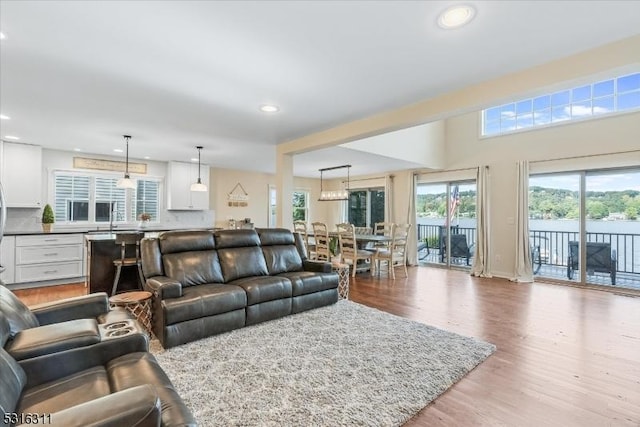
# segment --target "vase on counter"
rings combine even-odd
[[[141,220],[139,223],[139,227],[140,229],[144,229],[147,228],[148,222],[150,221],[146,220]]]
[[[52,224],[50,223],[42,223],[42,229],[44,233],[50,233],[52,228]]]

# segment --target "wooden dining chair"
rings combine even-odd
[[[382,262],[387,262],[387,271],[395,281],[395,268],[401,266],[404,268],[405,276],[408,276],[407,265],[407,241],[411,224],[393,224],[391,232],[391,240],[387,249],[378,249],[373,257],[373,261],[379,276]]]
[[[331,255],[329,248],[330,240],[327,227],[325,223],[319,222],[313,222],[312,225],[315,243],[315,252],[316,260],[323,261],[330,261]]]
[[[294,222],[294,232],[299,233],[302,237],[304,243],[307,256],[308,259],[312,260],[316,258],[316,247],[315,242],[312,242],[307,229],[307,225],[305,221],[298,220]]]
[[[338,234],[341,257],[343,262],[351,264],[352,272],[352,277],[355,277],[358,261],[362,260],[370,262],[374,254],[374,253],[368,250],[360,249],[358,247],[358,243],[355,236],[355,228],[350,224],[338,224]],[[372,267],[373,269],[373,263],[371,263]]]
[[[390,222],[378,222],[374,224],[373,234],[376,235],[391,237],[392,235],[395,224]],[[389,242],[377,242],[373,245],[375,249],[388,249],[389,245]]]

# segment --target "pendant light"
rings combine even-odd
[[[343,165],[332,167],[319,169],[320,173],[320,196],[318,201],[343,201],[349,199],[349,190],[350,182],[349,173],[351,165]],[[347,169],[347,173],[346,188],[343,190],[323,190],[323,172],[331,170],[339,169],[343,169],[345,168]]]
[[[201,146],[197,146],[198,152],[198,178],[196,183],[191,184],[190,190],[194,192],[203,192],[207,191],[207,187],[206,185],[202,183],[201,178],[200,167],[201,169],[201,151],[203,147]]]
[[[136,187],[135,182],[130,178],[128,168],[128,155],[129,141],[131,137],[130,135],[122,135],[125,139],[126,143],[126,161],[125,172],[124,177],[118,180],[116,184],[116,188],[132,189]]]

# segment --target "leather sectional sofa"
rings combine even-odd
[[[338,300],[338,275],[332,272],[330,263],[307,261],[301,237],[286,229],[256,229],[252,230],[217,230],[170,231],[162,233],[156,238],[144,238],[141,243],[142,266],[146,280],[145,289],[153,293],[153,331],[163,346],[167,348],[231,330],[334,303]]]
[[[153,356],[148,352],[149,340],[141,326],[123,309],[109,309],[107,294],[99,293],[49,303],[29,309],[8,289],[0,284],[0,425],[45,424],[69,427],[95,425],[126,426],[196,426],[196,421]]]

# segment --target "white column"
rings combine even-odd
[[[276,181],[277,203],[276,222],[278,227],[292,229],[293,223],[293,205],[292,201],[294,185],[293,184],[293,155],[280,153],[276,153]]]

